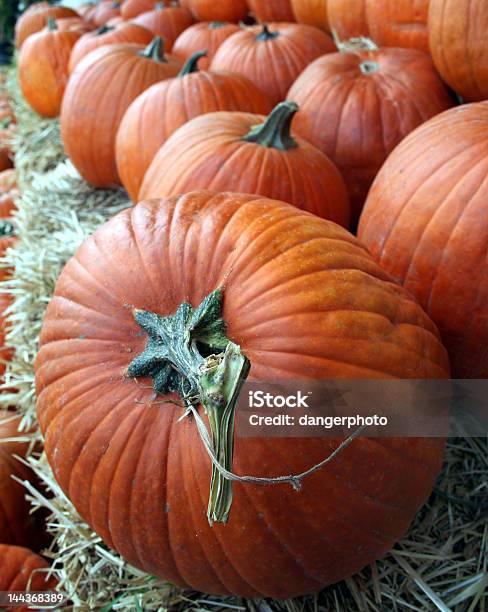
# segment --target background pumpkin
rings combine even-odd
[[[94,24],[96,27],[100,27],[104,25],[111,19],[115,17],[120,16],[121,12],[120,8],[121,6],[120,2],[115,0],[112,2],[102,2],[97,5],[95,9],[90,15],[90,22]]]
[[[8,169],[0,172],[0,217],[4,218],[9,217],[15,208],[14,198],[17,197],[18,193],[16,178],[16,173],[14,169]]]
[[[77,65],[70,78],[63,101],[61,112],[61,134],[66,153],[82,176],[95,187],[109,187],[119,183],[115,159],[115,137],[124,113],[135,98],[152,84],[176,75],[181,67],[181,61],[171,56],[162,54],[161,40],[156,38],[148,48],[133,44],[118,44],[102,47],[92,52]]]
[[[357,222],[369,189],[377,173],[393,148],[410,132],[426,120],[453,105],[453,100],[438,76],[430,59],[425,53],[412,49],[384,49],[379,51],[360,51],[335,53],[319,58],[304,71],[289,91],[288,99],[296,101],[301,106],[295,122],[296,132],[323,151],[334,161],[345,178],[351,199],[353,214],[353,222]]]
[[[274,22],[286,22],[290,23],[295,21],[295,17],[293,12],[291,0],[248,0],[248,5],[251,12],[261,23]]]
[[[282,200],[321,217],[329,219],[347,227],[350,214],[347,192],[343,179],[337,169],[323,153],[302,140],[296,140],[291,136],[290,127],[298,106],[288,101],[277,106],[267,118],[254,114],[220,112],[208,114],[193,120],[178,130],[159,151],[147,172],[139,196],[139,200],[171,196],[199,189],[208,189],[216,192],[231,191],[256,194]]]
[[[327,8],[327,4],[328,0],[291,0],[291,5],[295,20],[298,22],[317,27],[325,31],[329,31]]]
[[[126,20],[131,19],[145,12],[153,10],[155,6],[158,2],[158,0],[125,0],[121,6],[121,16]]]
[[[117,134],[116,147],[117,168],[122,183],[134,202],[138,202],[138,194],[144,175],[157,152],[167,139],[182,125],[193,118],[206,113],[223,110],[230,111],[246,111],[256,113],[267,113],[272,107],[258,88],[245,78],[236,74],[198,71],[197,64],[200,54],[196,53],[186,64],[178,76],[154,85],[139,96],[130,106],[124,116]],[[181,104],[181,100],[185,100],[185,105]]]
[[[141,385],[126,376],[128,365],[147,343],[134,319],[132,307],[168,315],[187,300],[195,306],[211,292],[225,284],[223,311],[229,337],[238,343],[251,362],[253,379],[294,378],[447,377],[448,361],[434,325],[407,292],[393,284],[360,243],[340,227],[285,204],[253,196],[198,192],[164,201],[145,202],[120,213],[88,239],[63,270],[45,316],[36,368],[37,411],[46,442],[46,453],[59,483],[88,524],[131,564],[179,585],[205,592],[284,598],[312,591],[350,575],[386,552],[404,531],[432,487],[442,459],[443,440],[414,439],[354,440],[334,463],[304,481],[299,494],[289,486],[264,487],[236,484],[229,524],[209,526],[206,514],[211,465],[192,420],[180,420],[182,408],[155,397],[149,383]],[[300,471],[321,460],[337,447],[337,439],[236,438],[234,468],[237,473],[272,475]]]
[[[198,21],[219,21],[232,22],[236,23],[244,19],[247,15],[248,9],[246,0],[219,0],[219,3],[212,0],[188,0],[187,4],[189,9]]]
[[[23,96],[34,111],[45,117],[55,117],[59,115],[61,105],[69,74],[68,66],[72,49],[81,36],[80,32],[68,30],[58,31],[55,20],[49,20],[48,28],[30,36],[25,42],[19,54],[18,67],[18,77]]]
[[[110,44],[121,43],[135,43],[145,45],[149,44],[153,38],[152,33],[147,29],[132,23],[125,23],[118,26],[103,26],[95,31],[81,37],[74,47],[70,57],[69,68],[70,74],[79,62],[92,51],[98,48]]]
[[[207,56],[203,58],[198,62],[201,69],[208,69],[213,58],[217,50],[224,41],[233,34],[239,31],[240,27],[236,24],[219,22],[201,22],[191,26],[179,35],[172,49],[172,54],[184,61],[188,60],[195,52],[202,50],[207,50]]]
[[[488,98],[488,44],[486,34],[488,30],[488,3],[478,0],[431,0],[429,15],[429,34],[430,50],[436,67],[444,80],[462,97],[467,101],[481,101]]]
[[[454,378],[488,378],[488,333],[486,322],[488,315],[488,267],[486,257],[488,242],[488,102],[455,108],[431,120],[411,134],[392,154],[380,172],[371,190],[360,224],[359,235],[379,262],[418,299],[439,326],[444,342],[450,353]]]
[[[78,17],[78,15],[74,10],[67,7],[52,5],[44,5],[44,4],[30,11],[24,12],[19,18],[16,23],[15,30],[15,44],[17,48],[20,48],[25,40],[31,35],[43,29],[47,24],[49,18],[57,19],[67,17]]]
[[[334,32],[341,41],[347,41],[352,38],[363,37],[369,36],[369,31],[366,14],[366,0],[327,0],[327,7],[328,19],[330,30]]]
[[[12,123],[9,128],[0,130],[0,172],[2,172],[13,167],[14,151],[13,153],[12,147],[11,140],[13,136],[13,129],[14,125]]]
[[[94,29],[94,27],[84,19],[76,17],[69,18],[63,18],[56,20],[57,29],[60,31],[64,31],[68,30],[78,32],[81,34],[84,34]]]
[[[274,105],[283,100],[288,90],[294,81],[310,62],[322,55],[336,50],[330,36],[316,28],[301,24],[288,24],[280,23],[248,28],[231,36],[219,48],[211,64],[211,70],[236,72],[245,76],[257,85],[269,98],[270,102]]]
[[[178,36],[185,30],[193,24],[193,18],[191,13],[186,9],[180,6],[174,6],[170,5],[166,6],[162,3],[157,3],[153,11],[146,12],[141,14],[133,20],[133,22],[144,27],[152,32],[153,35],[162,37],[165,43],[165,49],[170,52],[174,43]]]
[[[430,0],[366,0],[367,20],[370,36],[378,46],[387,47],[415,48],[427,52],[429,51],[427,21]]]

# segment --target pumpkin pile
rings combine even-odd
[[[23,97],[34,112],[59,124],[64,151],[75,170],[92,189],[125,190],[133,203],[86,238],[60,274],[44,318],[35,365],[37,415],[47,458],[57,483],[81,517],[109,548],[137,569],[186,589],[224,596],[285,599],[311,593],[349,577],[387,553],[404,534],[433,488],[443,461],[445,438],[350,438],[317,438],[241,437],[233,421],[244,381],[488,378],[488,37],[488,6],[485,0],[185,0],[102,0],[75,10],[41,1],[24,12],[17,22],[18,78]],[[7,148],[0,174],[1,216],[10,217],[17,196],[12,154]],[[259,479],[302,474],[325,458],[333,459],[308,477],[265,487]],[[0,101],[5,130],[16,129],[10,106]],[[9,494],[25,527],[20,500]]]

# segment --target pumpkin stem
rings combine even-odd
[[[192,73],[199,72],[198,63],[199,59],[203,57],[207,56],[207,51],[198,51],[193,54],[187,61],[179,73],[180,78],[181,77]]]
[[[114,26],[110,26],[106,24],[105,24],[96,30],[96,35],[102,35],[106,33],[115,29],[115,27]]]
[[[164,55],[164,42],[162,38],[157,35],[152,41],[140,54],[143,57],[162,63],[167,61]]]
[[[292,137],[290,132],[292,120],[299,108],[295,102],[287,101],[278,104],[267,118],[264,123],[254,126],[246,136],[242,139],[247,142],[257,143],[268,148],[274,148],[285,151],[298,146],[296,141]]]
[[[205,298],[195,310],[189,303],[181,304],[174,315],[162,316],[148,311],[134,310],[135,321],[149,335],[144,351],[130,363],[127,374],[131,378],[152,377],[154,392],[163,395],[175,392],[179,393],[187,409],[185,415],[191,412],[190,407],[201,404],[208,418],[212,435],[211,441],[213,452],[219,464],[230,472],[232,468],[234,436],[234,415],[240,392],[250,370],[250,362],[242,353],[240,347],[226,338],[226,326],[222,316],[223,292],[218,289]],[[210,524],[227,522],[233,499],[232,482],[223,476],[213,464],[207,516]]]
[[[50,17],[47,22],[47,27],[48,31],[52,32],[57,30],[58,28],[56,21],[54,18]]]
[[[262,31],[256,36],[256,40],[260,41],[261,42],[265,42],[269,40],[273,40],[279,36],[279,32],[271,32],[269,29],[268,24],[264,24],[263,27]]]
[[[225,26],[226,24],[226,22],[215,21],[208,24],[208,30],[219,29]]]
[[[0,219],[0,237],[4,238],[5,237],[10,237],[14,235],[15,235],[15,228],[13,224],[9,221],[6,219]]]
[[[380,66],[378,62],[370,61],[364,61],[359,64],[359,67],[362,73],[368,75],[366,74],[371,74],[378,71],[380,68]]]
[[[166,6],[163,2],[159,2],[155,4],[154,9],[157,10],[161,10],[167,7]]]

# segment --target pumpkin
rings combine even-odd
[[[10,122],[10,119],[5,119],[10,123],[8,127],[4,129],[0,129],[0,172],[9,169],[13,167],[14,153],[12,146],[12,140],[14,133],[15,128],[15,124]]]
[[[371,184],[388,155],[405,136],[423,122],[453,105],[453,100],[438,76],[430,59],[425,53],[412,49],[384,49],[377,51],[357,50],[332,54],[319,58],[304,71],[289,91],[288,99],[296,101],[301,109],[295,121],[295,132],[323,151],[334,161],[345,178],[351,199],[354,225],[356,224]]]
[[[339,40],[346,41],[352,38],[365,37],[369,37],[369,31],[366,13],[366,0],[327,0],[328,23],[331,31],[335,33]]]
[[[428,22],[430,50],[437,69],[444,80],[463,98],[467,101],[481,101],[488,98],[488,45],[486,35],[488,28],[488,3],[478,0],[457,0],[453,1],[443,0],[431,0]]]
[[[376,44],[382,47],[391,47],[414,48],[428,52],[428,41],[427,20],[430,0],[366,0],[367,19],[369,34]]]
[[[323,153],[303,140],[295,140],[291,134],[290,126],[297,109],[295,104],[287,102],[278,105],[268,117],[240,112],[216,112],[194,119],[178,130],[157,153],[145,176],[139,195],[140,200],[174,195],[200,189],[207,189],[218,192],[230,190],[245,193],[252,193],[281,200],[347,227],[350,213],[346,187],[338,170]]]
[[[0,544],[0,591],[18,592],[35,591],[39,592],[54,589],[57,584],[57,580],[53,575],[49,576],[48,571],[49,565],[46,560],[33,552],[29,549],[5,544]],[[27,612],[33,608],[29,606],[16,606],[15,609],[19,612]]]
[[[115,17],[119,16],[121,13],[121,4],[117,0],[112,2],[102,2],[99,4],[97,6],[91,14],[89,19],[95,26],[100,27],[106,24],[110,20]]]
[[[70,18],[64,18],[56,20],[57,29],[60,31],[64,31],[68,30],[78,32],[81,34],[84,34],[93,30],[94,29],[92,25],[83,19],[76,17],[72,17]]]
[[[251,12],[261,23],[272,22],[294,22],[295,18],[292,6],[292,0],[248,0],[248,5]]]
[[[187,7],[198,21],[223,21],[236,23],[244,19],[247,15],[248,9],[246,0],[219,0],[219,3],[212,0],[188,0]]]
[[[160,36],[165,40],[165,48],[170,52],[176,39],[184,30],[193,24],[193,18],[191,13],[186,9],[176,5],[174,6],[170,5],[166,6],[162,3],[157,3],[154,10],[144,13],[135,18],[133,22],[144,27],[149,30],[155,35]]]
[[[128,20],[148,11],[152,11],[159,0],[125,0],[121,6],[121,15],[123,19]]]
[[[488,378],[488,330],[486,324],[488,313],[488,266],[486,258],[488,245],[488,101],[451,109],[421,126],[399,145],[386,162],[371,189],[359,227],[360,236],[377,260],[418,299],[439,327],[444,343],[449,351],[455,378]]]
[[[211,70],[235,72],[244,75],[256,84],[269,98],[270,102],[274,105],[283,100],[289,88],[307,65],[320,56],[336,50],[332,40],[327,34],[313,27],[301,24],[270,24],[248,28],[232,35],[220,46],[211,64]]]
[[[214,393],[223,393],[221,406],[232,412],[241,376],[249,371],[252,380],[351,378],[442,378],[448,376],[448,361],[434,325],[408,293],[393,283],[360,243],[343,228],[284,203],[249,194],[194,192],[164,200],[145,201],[120,213],[90,236],[62,271],[44,319],[36,365],[37,412],[45,441],[46,454],[58,483],[91,528],[132,565],[182,587],[209,593],[284,599],[312,591],[351,575],[386,552],[404,532],[431,490],[442,461],[444,440],[420,438],[355,439],[336,460],[303,481],[299,492],[284,484],[271,487],[235,483],[232,490],[217,477],[211,486],[222,485],[221,496],[210,500],[211,527],[206,514],[212,466],[193,419],[182,418],[181,398],[167,391],[163,370],[147,365],[146,333],[139,324],[154,321],[150,341],[158,345],[153,333],[180,355],[191,332],[199,342],[181,376],[194,376],[205,385],[204,369],[214,364],[229,382],[224,391],[218,382]],[[236,436],[233,461],[225,462],[235,473],[268,476],[303,472],[336,449],[340,440],[328,438],[249,438]],[[159,365],[170,377],[173,390],[185,384],[173,368],[181,363],[168,364],[162,356]],[[223,454],[231,442],[232,430],[222,424]],[[212,395],[204,400],[212,422],[216,420]],[[178,333],[171,332],[177,309],[180,325]],[[168,316],[166,332],[158,315]],[[200,367],[203,356],[219,351]],[[190,331],[201,320],[200,332]]]
[[[121,24],[126,23],[124,19],[119,15],[108,20],[105,25],[110,26],[117,26]]]
[[[246,111],[254,113],[267,113],[271,108],[268,101],[258,88],[245,78],[236,74],[198,71],[197,63],[204,53],[198,51],[187,62],[177,77],[155,84],[139,96],[131,105],[124,116],[117,134],[116,147],[117,168],[122,183],[133,201],[137,203],[139,190],[146,171],[161,146],[179,127],[191,119],[203,114],[216,111]],[[181,104],[181,100],[185,100],[185,104]]]
[[[16,172],[14,169],[8,169],[0,172],[0,217],[3,218],[10,217],[12,212],[15,210],[15,199],[18,195]]]
[[[51,19],[48,23],[48,29],[39,32],[30,36],[23,45],[19,55],[18,68],[19,83],[24,98],[34,111],[43,117],[55,117],[59,115],[61,105],[69,74],[68,67],[71,51],[82,34],[72,30],[58,31],[55,20]]]
[[[122,43],[135,43],[145,45],[149,44],[154,37],[150,31],[145,28],[132,23],[125,23],[118,26],[111,26],[105,25],[95,31],[83,35],[76,43],[71,53],[69,65],[69,72],[71,73],[79,62],[92,51],[109,44]]]
[[[78,13],[67,7],[42,3],[42,4],[35,8],[27,11],[22,14],[16,22],[15,31],[15,46],[19,49],[27,38],[31,35],[41,30],[46,26],[49,19],[57,19],[67,17],[78,17]]]
[[[86,20],[89,20],[90,15],[96,7],[96,5],[95,0],[89,2],[85,2],[76,6],[76,10],[78,14]]]
[[[141,45],[131,44],[115,44],[102,47],[92,52],[80,62],[72,73],[64,97],[61,112],[61,135],[66,153],[79,172],[88,182],[97,187],[109,187],[119,184],[115,158],[115,137],[124,113],[135,98],[152,84],[176,75],[181,67],[181,62],[170,55],[163,55],[161,38],[157,37],[145,50]]]
[[[328,0],[291,0],[291,6],[296,22],[314,26],[326,31],[329,31],[327,8]]]
[[[179,35],[174,44],[172,50],[172,54],[184,61],[188,60],[193,54],[201,50],[206,50],[208,54],[199,61],[199,66],[203,69],[208,70],[217,50],[223,42],[233,34],[241,30],[239,26],[233,23],[213,22],[203,22],[192,25]]]

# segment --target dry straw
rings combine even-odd
[[[456,439],[449,442],[444,469],[433,494],[404,538],[389,555],[353,577],[318,594],[282,602],[218,597],[183,591],[127,565],[117,554],[109,550],[80,518],[55,481],[44,456],[31,455],[28,460],[48,490],[43,492],[26,483],[28,497],[35,508],[46,507],[50,513],[48,528],[53,537],[52,547],[45,553],[52,559],[63,589],[67,592],[78,610],[154,610],[191,611],[248,610],[252,612],[343,612],[428,611],[432,610],[472,612],[487,611],[488,573],[488,439]],[[31,113],[22,103],[13,70],[9,81],[19,122],[15,146],[21,193],[16,220],[20,241],[7,254],[3,263],[15,269],[14,279],[4,284],[2,289],[15,295],[9,316],[11,326],[7,341],[15,350],[15,357],[9,365],[6,386],[17,389],[15,400],[26,424],[35,423],[35,399],[33,366],[43,314],[61,268],[86,236],[113,214],[129,204],[123,191],[96,191],[91,189],[64,158],[57,121],[42,120]],[[3,404],[12,403],[12,395],[3,395]]]

